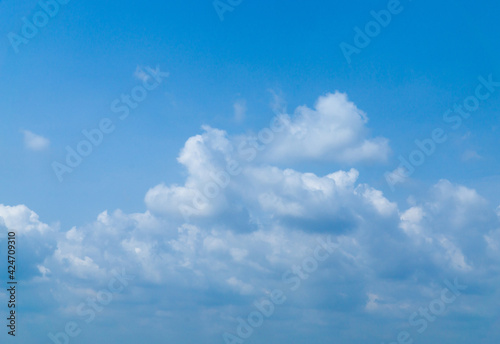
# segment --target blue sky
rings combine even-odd
[[[136,277],[72,342],[89,343],[104,335],[109,343],[134,343],[138,340],[223,343],[223,334],[237,328],[236,318],[250,313],[253,302],[273,288],[287,289],[280,277],[290,266],[310,255],[319,236],[331,235],[340,247],[295,294],[244,342],[308,342],[370,343],[391,342],[405,329],[422,342],[498,343],[498,292],[494,265],[498,263],[500,186],[498,145],[500,88],[481,88],[489,94],[456,130],[442,118],[446,111],[473,98],[482,80],[500,80],[498,37],[500,8],[495,2],[401,1],[390,22],[348,61],[339,46],[344,42],[354,46],[355,30],[374,20],[371,11],[386,11],[391,1],[328,2],[234,1],[221,20],[211,1],[155,1],[146,3],[89,1],[60,4],[48,23],[23,45],[10,44],[9,34],[21,34],[25,17],[30,22],[49,0],[16,2],[0,1],[0,157],[0,225],[18,228],[20,245],[31,250],[19,253],[26,292],[20,295],[19,343],[50,342],[47,332],[58,333],[68,321],[81,319],[74,308],[108,284],[112,270],[128,266]],[[458,278],[470,287],[422,334],[412,333],[407,317],[436,298],[445,281]],[[54,162],[65,163],[67,145],[75,149],[84,138],[82,131],[98,128],[103,118],[109,118],[115,127],[81,164],[59,181],[53,169]],[[242,167],[203,209],[196,209],[189,220],[179,211],[219,173],[234,159]],[[154,70],[169,73],[123,121],[110,105],[154,77]],[[400,156],[408,160],[418,147],[414,140],[427,141],[437,127],[447,136],[410,176],[397,175]],[[275,118],[285,126],[249,162],[241,157],[238,146],[252,141]]]

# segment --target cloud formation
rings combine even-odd
[[[42,136],[35,134],[32,132],[27,130],[23,130],[22,132],[24,136],[24,143],[26,148],[30,150],[37,151],[41,151],[46,149],[49,147],[50,143],[49,139],[46,138]]]
[[[247,109],[246,102],[244,99],[239,99],[233,104],[234,116],[234,120],[238,123],[240,123],[244,121],[246,116]]]
[[[335,92],[319,97],[313,109],[303,106],[297,108],[293,116],[283,115],[281,119],[284,123],[284,130],[276,136],[275,141],[265,156],[270,161],[294,161],[307,160],[333,161],[345,163],[356,163],[366,161],[386,161],[390,151],[388,140],[382,137],[370,138],[369,131],[366,125],[368,121],[367,115],[353,104],[344,93]]]
[[[273,333],[282,329],[302,343],[311,342],[307,335],[312,327],[319,334],[335,334],[341,342],[363,342],[359,329],[365,329],[381,340],[395,331],[388,323],[403,324],[414,310],[436,297],[442,280],[458,278],[470,288],[448,312],[456,319],[482,319],[496,313],[494,300],[498,300],[500,229],[498,210],[472,189],[442,179],[408,207],[390,200],[378,189],[360,182],[358,169],[334,170],[324,175],[272,165],[272,157],[282,153],[284,162],[293,158],[292,152],[300,146],[299,159],[329,158],[342,161],[384,160],[389,151],[387,139],[369,139],[364,115],[343,94],[330,94],[319,99],[315,109],[300,107],[294,117],[283,115],[283,131],[251,160],[239,155],[238,147],[253,136],[231,136],[219,129],[204,126],[203,133],[188,138],[177,159],[188,172],[184,185],[158,184],[145,194],[146,212],[126,214],[120,210],[102,211],[93,222],[66,230],[41,221],[36,213],[23,205],[11,206],[0,205],[0,225],[17,231],[20,241],[32,249],[25,259],[26,280],[46,309],[32,311],[40,323],[46,322],[49,316],[78,317],[77,305],[104,288],[113,270],[124,268],[137,277],[104,318],[114,316],[126,323],[140,318],[139,329],[155,331],[172,340],[181,338],[204,339],[208,343],[219,343],[223,332],[234,329],[238,317],[248,313],[253,301],[266,296],[274,289],[289,290],[289,300],[269,323]],[[327,236],[339,246],[317,271],[302,279],[300,289],[290,291],[297,281],[284,273],[295,270]],[[217,186],[217,195],[204,196],[206,185]],[[188,220],[183,213],[183,206],[191,209]],[[444,322],[442,332],[456,328]],[[263,329],[261,339],[272,336]],[[301,144],[291,140],[295,135]],[[188,317],[193,325],[185,325]]]

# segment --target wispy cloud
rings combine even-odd
[[[134,77],[141,81],[145,82],[149,80],[152,77],[144,71],[144,67],[142,66],[137,66],[135,71],[134,73]]]
[[[462,161],[464,162],[468,162],[476,160],[481,160],[482,158],[475,150],[467,149],[462,155]]]
[[[23,130],[22,132],[24,136],[24,143],[26,148],[30,150],[36,151],[40,151],[44,150],[48,148],[50,144],[50,140],[44,137],[27,130]]]
[[[234,112],[234,118],[236,122],[240,123],[244,121],[246,116],[247,109],[246,102],[244,99],[240,99],[235,102],[233,106]]]

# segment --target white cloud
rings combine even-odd
[[[399,167],[397,168],[391,172],[389,172],[384,176],[389,184],[393,186],[397,184],[404,183],[409,179],[407,170],[403,167]]]
[[[244,121],[246,116],[247,108],[246,101],[243,99],[241,99],[236,101],[233,105],[234,114],[234,118],[237,123],[240,123]]]
[[[50,230],[49,225],[41,222],[38,215],[24,205],[10,206],[6,206],[0,203],[0,219],[3,223],[10,231],[14,231],[20,234],[26,234],[33,231],[37,231],[43,234],[44,233]]]
[[[26,130],[23,130],[24,140],[25,147],[31,150],[35,151],[39,151],[44,150],[48,148],[50,144],[50,141],[46,138],[39,135],[35,134],[30,131]]]
[[[148,81],[151,77],[151,75],[145,72],[144,69],[146,67],[141,66],[137,66],[135,71],[134,73],[134,77],[139,80],[144,82]]]
[[[284,97],[281,91],[276,91],[272,89],[268,91],[270,92],[272,96],[272,100],[270,104],[273,111],[276,115],[279,115],[287,113],[286,109],[287,105],[285,101]]]
[[[336,93],[320,97],[314,110],[304,107],[299,107],[293,120],[287,115],[280,115],[284,125],[283,131],[276,131],[275,136],[263,149],[252,134],[231,137],[225,131],[205,126],[202,134],[191,137],[187,140],[177,160],[187,168],[189,174],[184,185],[158,185],[149,190],[145,198],[148,208],[155,213],[167,213],[177,218],[181,213],[197,217],[209,217],[218,214],[227,218],[228,214],[224,212],[230,201],[230,195],[240,194],[238,201],[244,203],[249,212],[260,211],[274,212],[278,215],[297,216],[304,218],[308,210],[304,205],[300,196],[294,200],[289,197],[274,197],[272,190],[279,180],[289,179],[295,187],[299,185],[296,181],[301,180],[303,191],[297,190],[297,194],[305,192],[310,188],[318,188],[317,193],[323,193],[328,200],[328,189],[342,188],[334,178],[344,175],[340,171],[327,177],[320,178],[310,173],[301,174],[291,170],[280,170],[260,164],[291,160],[332,160],[342,162],[381,161],[385,160],[389,151],[387,140],[382,138],[370,139],[366,126],[367,118],[344,94]],[[375,204],[375,192],[365,191],[365,198],[370,197],[377,210],[390,214],[393,210],[385,209],[381,199]],[[353,182],[357,177],[357,171],[352,170],[347,180]],[[315,207],[308,217],[312,219],[321,208]],[[266,192],[256,193],[263,186],[271,183]],[[237,173],[230,173],[228,166],[236,166]],[[278,108],[284,109],[284,105],[274,105]],[[281,104],[279,98],[276,103]]]
[[[281,133],[277,133],[274,142],[270,145],[266,156],[269,161],[326,160],[349,163],[354,163],[364,161],[386,161],[390,150],[387,139],[379,137],[375,138],[370,138],[369,132],[366,126],[368,119],[365,113],[358,109],[355,104],[349,101],[346,94],[337,92],[320,97],[317,101],[314,109],[304,106],[298,107],[293,117],[286,115],[282,117],[285,127]]]
[[[251,294],[254,290],[253,286],[245,283],[238,279],[234,277],[230,277],[230,278],[226,280],[226,282],[240,293],[244,295]]]
[[[371,186],[356,183],[359,173],[355,170],[334,172],[323,177],[291,170],[256,166],[242,174],[237,186],[228,189],[224,197],[228,199],[216,212],[205,214],[204,220],[192,225],[164,213],[149,213],[127,214],[120,211],[102,212],[92,224],[74,227],[66,232],[58,232],[56,246],[27,262],[25,269],[32,265],[31,281],[62,309],[72,309],[89,295],[94,295],[109,278],[112,270],[124,267],[136,277],[126,299],[132,303],[126,306],[138,313],[145,294],[154,299],[154,305],[148,305],[151,315],[167,309],[174,311],[179,303],[200,310],[211,307],[214,312],[229,319],[248,312],[248,298],[257,299],[273,289],[289,290],[290,285],[280,279],[283,273],[312,254],[318,239],[330,234],[340,246],[301,286],[286,306],[299,311],[325,312],[327,318],[339,313],[348,316],[359,313],[364,315],[399,314],[403,317],[412,309],[417,309],[435,288],[435,278],[450,278],[459,274],[470,283],[481,279],[491,286],[497,283],[499,278],[486,277],[496,269],[500,256],[495,248],[500,247],[499,220],[495,213],[475,191],[443,180],[432,188],[428,196],[404,211]],[[24,206],[7,207],[1,206],[0,216],[6,224],[18,228],[19,233],[39,232],[43,237],[25,236],[23,244],[36,246],[47,240],[50,226],[41,222],[36,214]],[[228,220],[217,215],[242,205],[250,210],[246,221],[258,222],[255,230],[248,231],[221,226]],[[291,314],[280,321],[296,322]],[[200,320],[200,326],[209,326],[208,320]],[[486,298],[481,306],[490,309]],[[273,195],[265,201],[265,194]],[[478,298],[469,301],[478,304]]]
[[[464,152],[462,155],[462,161],[464,162],[468,162],[476,160],[480,160],[483,158],[474,150],[469,149],[465,151]]]
[[[500,219],[495,210],[474,190],[442,179],[425,194],[411,197],[410,209],[389,200],[380,190],[359,181],[360,175],[358,169],[332,170],[322,174],[275,166],[270,160],[256,158],[248,160],[237,156],[241,137],[235,138],[218,129],[203,127],[204,132],[188,139],[177,158],[188,173],[183,185],[158,184],[145,194],[146,212],[128,214],[119,210],[101,212],[93,222],[62,231],[57,226],[43,223],[35,212],[23,205],[11,207],[0,205],[0,225],[17,230],[27,248],[24,269],[27,281],[36,287],[41,296],[40,302],[55,304],[58,310],[72,309],[106,284],[112,270],[124,268],[136,277],[126,297],[113,301],[126,314],[140,315],[147,322],[157,315],[172,315],[172,322],[180,314],[195,313],[196,328],[219,329],[230,320],[249,312],[249,299],[259,298],[276,288],[289,291],[290,284],[282,280],[283,273],[314,255],[318,240],[330,235],[339,247],[293,293],[275,326],[295,324],[305,310],[315,316],[320,314],[325,323],[350,316],[355,318],[389,316],[408,317],[408,309],[418,309],[436,288],[436,280],[459,276],[469,284],[483,282],[486,295],[500,283],[496,269],[500,260]],[[364,115],[341,94],[325,96],[314,110],[303,108],[295,119],[290,119],[282,136],[268,146],[270,157],[284,146],[293,130],[305,137],[303,158],[325,157],[340,158],[370,140],[366,134]],[[472,305],[495,312],[492,296],[481,299],[463,294],[464,305],[454,308],[463,311]],[[317,135],[322,137],[316,145],[325,151],[315,154],[307,144]],[[204,197],[206,185],[219,185],[217,197]],[[180,212],[183,206],[195,209],[187,222]],[[236,160],[242,170],[230,175],[227,167]],[[332,132],[346,133],[332,140],[325,135],[330,124]],[[379,159],[387,153],[388,146],[380,145],[380,149]],[[357,154],[356,162],[366,160],[364,154]],[[221,172],[229,176],[229,184],[224,181]],[[178,333],[179,329],[172,327],[170,333]]]

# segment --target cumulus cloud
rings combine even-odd
[[[285,306],[288,315],[280,320],[292,325],[300,319],[297,312],[322,312],[321,318],[335,320],[337,315],[352,316],[395,316],[406,317],[432,295],[437,281],[458,276],[469,285],[483,283],[483,287],[493,287],[498,281],[489,277],[499,263],[500,227],[495,210],[473,190],[444,180],[437,183],[424,198],[407,209],[401,209],[373,187],[357,183],[358,174],[356,170],[334,172],[321,178],[313,174],[267,167],[249,171],[242,180],[241,193],[233,191],[225,196],[229,199],[218,211],[227,212],[243,203],[249,207],[247,221],[255,221],[256,229],[250,231],[223,225],[225,220],[216,213],[204,214],[212,220],[184,223],[182,218],[173,218],[167,213],[147,211],[143,213],[128,214],[118,211],[100,213],[94,222],[62,231],[41,222],[36,214],[24,206],[0,207],[0,218],[9,228],[13,226],[24,235],[23,244],[35,247],[55,236],[56,240],[43,253],[29,260],[31,281],[62,314],[78,316],[68,311],[105,286],[113,270],[123,268],[135,276],[133,287],[125,293],[132,304],[112,306],[125,308],[140,314],[145,294],[156,300],[143,315],[148,321],[154,321],[154,316],[165,313],[186,314],[187,309],[196,309],[200,316],[208,306],[216,317],[198,318],[196,327],[201,331],[215,325],[221,332],[211,334],[215,343],[223,331],[232,328],[236,317],[246,314],[249,304],[278,288],[295,295]],[[291,282],[282,279],[283,273],[313,254],[317,242],[330,234],[339,247],[293,294],[290,290]],[[479,301],[477,297],[465,295],[463,305],[455,307],[454,312],[469,314]],[[491,308],[486,299],[482,307]],[[169,327],[174,333],[180,329]]]
[[[41,303],[48,306],[52,313],[43,312],[47,317],[62,313],[78,316],[75,310],[80,302],[97,294],[99,289],[105,287],[114,270],[124,268],[136,277],[124,297],[116,299],[116,311],[109,314],[126,322],[139,318],[172,338],[185,336],[185,318],[193,319],[198,332],[205,336],[207,343],[220,342],[222,332],[234,327],[237,318],[247,313],[254,300],[268,296],[273,289],[286,290],[288,299],[279,318],[270,320],[274,329],[282,327],[295,334],[305,334],[310,325],[319,331],[331,331],[331,324],[341,324],[339,330],[346,342],[361,325],[357,319],[367,318],[372,321],[385,317],[401,321],[440,291],[439,281],[458,277],[475,291],[462,296],[462,301],[452,311],[462,317],[483,317],[476,309],[481,308],[487,313],[495,312],[493,300],[497,298],[500,228],[499,212],[474,190],[442,179],[420,196],[413,196],[409,206],[399,205],[373,186],[360,182],[360,172],[355,168],[329,171],[323,174],[275,166],[269,159],[279,152],[291,154],[283,145],[297,145],[291,141],[291,134],[303,138],[304,153],[298,154],[304,159],[327,157],[341,161],[363,161],[369,159],[363,145],[376,145],[378,161],[388,153],[387,142],[382,139],[370,139],[367,133],[365,116],[342,94],[322,96],[314,109],[300,108],[294,118],[286,117],[284,129],[267,147],[267,151],[255,151],[256,157],[240,156],[239,147],[243,141],[248,150],[249,135],[233,137],[221,130],[205,126],[202,133],[189,138],[180,152],[178,161],[188,172],[183,185],[163,183],[152,187],[145,195],[146,212],[126,213],[119,210],[101,212],[93,222],[64,230],[55,225],[43,223],[35,212],[23,205],[0,207],[0,226],[16,229],[33,254],[26,262],[26,280],[39,292]],[[296,268],[308,257],[313,257],[318,243],[331,238],[336,248],[314,273],[310,273],[292,293],[290,287],[297,282],[283,277],[286,272]],[[268,153],[264,158],[257,158],[258,153]],[[338,134],[333,140],[326,132]]]
[[[284,123],[284,130],[276,134],[276,138],[266,154],[267,158],[272,161],[323,160],[328,160],[347,163],[354,163],[364,161],[386,161],[390,150],[387,139],[380,137],[371,138],[367,127],[368,119],[367,115],[348,99],[346,94],[336,92],[319,97],[313,109],[306,106],[298,107],[293,116],[284,115],[280,118]]]
[[[184,186],[160,184],[149,190],[145,198],[146,203],[151,212],[167,214],[171,216],[188,215],[192,219],[215,221],[216,217],[226,224],[231,216],[239,217],[245,223],[252,223],[253,217],[278,219],[293,226],[303,227],[308,226],[308,230],[314,231],[319,227],[325,228],[328,219],[337,219],[339,228],[343,222],[350,227],[349,220],[356,217],[356,209],[361,209],[364,204],[369,206],[365,209],[389,216],[395,212],[395,206],[383,197],[382,193],[367,186],[355,184],[359,174],[357,170],[337,171],[325,176],[318,176],[312,173],[304,173],[289,169],[282,169],[266,165],[238,163],[234,147],[224,131],[205,126],[205,133],[188,139],[178,159],[188,170],[189,175]],[[227,166],[239,166],[235,170]]]
[[[336,92],[319,98],[314,110],[305,106],[299,107],[293,117],[283,113],[278,114],[264,135],[247,134],[238,136],[230,136],[225,131],[207,126],[203,127],[204,133],[188,138],[177,160],[185,166],[189,174],[185,185],[168,185],[161,184],[149,190],[145,198],[146,203],[151,211],[159,213],[167,213],[175,217],[179,216],[212,217],[216,214],[224,218],[251,217],[253,212],[266,211],[280,216],[287,212],[289,222],[294,217],[301,217],[305,220],[307,211],[299,196],[295,199],[274,196],[272,191],[280,178],[304,180],[302,188],[317,187],[316,194],[327,196],[336,182],[332,175],[316,182],[318,177],[312,174],[295,173],[291,170],[281,170],[268,166],[277,162],[294,161],[329,160],[344,162],[384,161],[390,151],[387,138],[369,138],[369,132],[365,125],[367,121],[366,115],[347,99],[347,95]],[[233,195],[244,205],[237,209],[228,210],[226,206]],[[274,108],[276,112],[286,109],[279,97],[275,95]],[[307,223],[318,220],[316,207],[309,213]],[[255,194],[260,186],[270,184],[267,193]],[[375,193],[365,190],[364,198],[374,197]],[[378,203],[378,210],[391,212],[383,209],[382,203]],[[351,170],[350,181],[355,172]],[[272,207],[268,202],[274,198]],[[350,216],[348,210],[344,216]],[[296,191],[297,196],[303,191]]]
[[[16,232],[20,234],[26,234],[33,231],[36,231],[42,234],[50,230],[50,226],[40,221],[38,215],[24,205],[8,206],[0,204],[0,218],[4,225],[11,230]]]
[[[145,294],[155,298],[155,305],[149,305],[149,314],[159,314],[168,310],[182,311],[189,304],[201,310],[216,303],[212,311],[231,329],[233,319],[245,313],[245,305],[277,288],[289,291],[291,284],[282,279],[283,273],[313,254],[319,240],[330,234],[339,247],[316,273],[312,274],[293,295],[297,296],[286,306],[291,313],[280,321],[297,322],[294,312],[303,309],[325,313],[321,316],[327,320],[337,314],[405,317],[433,292],[439,279],[459,277],[471,286],[485,280],[486,285],[493,286],[497,279],[483,280],[495,270],[499,260],[500,226],[495,210],[474,190],[442,180],[432,187],[426,196],[407,209],[401,209],[371,186],[357,183],[357,170],[339,171],[320,177],[313,174],[267,167],[248,171],[242,180],[244,186],[227,194],[228,201],[218,210],[227,212],[243,203],[249,207],[248,221],[255,221],[256,229],[250,231],[223,225],[224,220],[217,213],[205,214],[211,221],[184,222],[182,218],[173,218],[166,213],[147,211],[143,213],[128,214],[118,211],[100,213],[94,222],[62,231],[41,222],[36,214],[24,206],[0,207],[0,217],[6,225],[16,227],[25,236],[24,241],[44,242],[56,232],[56,242],[40,256],[32,258],[32,284],[58,280],[58,285],[47,292],[60,308],[74,307],[87,295],[94,295],[108,280],[112,270],[124,267],[136,277],[127,297],[140,304]],[[477,297],[463,296],[464,304],[455,310],[468,315],[470,305],[478,302]],[[199,326],[209,326],[213,321],[199,319]],[[43,237],[30,237],[33,232],[39,233]]]
[[[42,136],[35,134],[32,132],[27,130],[23,130],[22,132],[24,136],[24,143],[26,148],[35,151],[39,151],[47,149],[49,147],[50,143],[49,139],[46,138]]]

